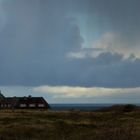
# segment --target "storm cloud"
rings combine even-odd
[[[1,11],[0,18],[0,85],[20,85],[29,86],[52,85],[61,85],[95,87],[140,87],[140,79],[139,72],[140,68],[139,49],[139,35],[140,37],[139,26],[140,21],[139,12],[139,0],[99,0],[29,0],[20,0],[4,1],[4,0],[0,2]],[[75,58],[76,54],[69,58],[69,54],[78,52],[81,57]],[[106,41],[106,35],[110,31],[113,38],[109,36],[109,41]],[[88,39],[92,46],[86,46]],[[94,55],[98,50],[99,54],[94,57]],[[105,47],[101,44],[106,43]],[[83,51],[84,55],[80,55]],[[128,57],[124,57],[126,53]],[[85,26],[82,24],[86,22]],[[86,34],[88,38],[85,38]],[[96,44],[94,48],[93,44]]]

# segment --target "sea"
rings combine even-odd
[[[112,106],[114,104],[50,104],[51,110],[95,110],[103,108]]]
[[[108,104],[104,103],[106,104],[101,103],[103,104],[50,104],[51,110],[88,110],[86,111],[91,110],[96,110],[109,107],[115,105],[116,105],[116,104],[110,104],[112,103]],[[140,106],[140,104],[136,104],[134,105]],[[117,104],[118,105],[119,105],[121,104]]]

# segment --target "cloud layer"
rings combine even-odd
[[[0,72],[0,85],[15,85],[34,86],[47,85],[58,86],[62,85],[86,87],[100,87],[111,88],[140,87],[140,77],[139,72],[140,68],[139,47],[139,38],[140,34],[139,29],[140,18],[139,13],[139,0],[133,0],[115,1],[109,0],[106,1],[102,0],[58,0],[21,0],[5,1],[3,0],[0,4],[1,9],[0,16],[0,63],[1,67]],[[87,39],[91,44],[91,46],[86,46]],[[84,24],[86,19],[86,24]]]
[[[117,98],[125,100],[127,98],[134,99],[134,97],[139,97],[139,93],[140,89],[139,87],[137,88],[110,88],[92,87],[81,87],[63,86],[54,86],[44,85],[46,86],[41,86],[33,88],[33,91],[36,92],[47,94],[52,96],[52,98],[64,98],[62,99],[69,98],[93,98],[100,99],[108,97],[106,98]]]

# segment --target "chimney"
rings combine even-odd
[[[31,98],[33,96],[29,95],[28,98]]]

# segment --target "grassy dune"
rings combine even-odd
[[[115,106],[109,109],[104,109],[100,111],[56,111],[34,110],[0,110],[0,140],[140,140],[140,108],[122,107],[115,107]]]

